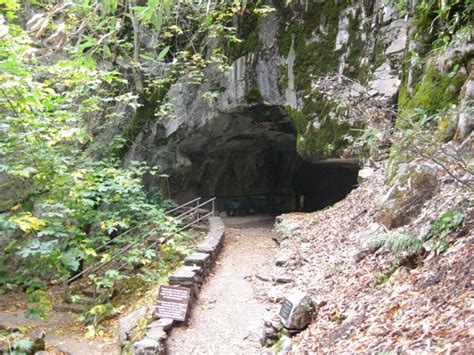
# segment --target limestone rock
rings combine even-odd
[[[310,322],[315,310],[314,302],[309,295],[300,291],[298,291],[286,297],[286,301],[288,301],[293,305],[289,313],[288,317],[283,317],[280,315],[282,323],[285,328],[291,329],[295,329],[300,330],[305,328]]]
[[[267,295],[268,301],[275,303],[281,302],[283,300],[284,296],[284,295],[283,291],[275,287],[273,287],[268,291]]]
[[[405,28],[401,28],[396,39],[392,42],[388,48],[387,48],[385,53],[388,55],[401,52],[405,49],[407,38],[407,29]]]
[[[275,224],[274,233],[272,237],[275,241],[281,245],[283,241],[291,237],[293,238],[296,237],[302,220],[295,220],[287,218],[283,215],[276,217]]]
[[[456,132],[455,137],[457,141],[463,141],[474,129],[474,69],[472,69],[469,80],[465,84],[461,96],[461,101],[458,116],[458,123]]]
[[[280,273],[274,274],[272,278],[274,282],[279,283],[290,283],[294,280],[291,277],[286,274]]]
[[[138,341],[133,344],[133,354],[136,355],[160,355],[165,354],[165,349],[163,344],[159,341],[152,339],[149,338],[145,338],[139,341]]]
[[[146,338],[149,338],[154,340],[161,341],[165,340],[167,337],[167,335],[163,328],[158,327],[155,327],[148,329],[146,333]]]
[[[392,186],[380,203],[380,211],[378,217],[379,222],[389,228],[396,228],[404,225],[410,222],[419,212],[424,203],[433,196],[438,186],[438,182],[435,168],[428,165],[414,162],[409,164],[402,164],[399,168],[398,173],[393,182]]]
[[[275,255],[274,261],[276,266],[285,266],[287,263],[291,258],[291,253],[284,249],[280,249],[276,256]]]
[[[166,331],[170,329],[173,325],[174,324],[174,320],[173,319],[165,318],[161,318],[149,324],[147,327],[149,329],[157,327],[158,328],[162,328]]]
[[[364,169],[359,170],[358,175],[359,180],[364,180],[368,178],[373,175],[374,171],[374,169],[369,167],[362,168]]]
[[[401,81],[396,74],[392,73],[392,70],[389,63],[384,63],[374,71],[374,78],[369,83],[369,91],[373,92],[377,92],[381,95],[383,95],[390,98],[394,97],[397,93],[401,83]]]
[[[136,310],[123,317],[119,321],[119,341],[122,345],[124,341],[128,339],[128,337],[137,323],[139,319],[144,317],[148,311],[148,307],[143,307]]]

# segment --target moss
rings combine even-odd
[[[399,114],[397,120],[397,125],[400,129],[406,126],[406,120],[418,109],[425,110],[427,115],[432,115],[447,108],[448,106],[457,101],[461,87],[466,80],[466,76],[460,72],[454,73],[441,73],[434,65],[430,65],[427,69],[420,83],[415,88],[411,97],[405,87],[401,89],[398,102],[399,110]]]
[[[437,127],[437,132],[435,137],[436,141],[441,142],[447,142],[451,140],[454,136],[456,131],[457,126],[457,122],[454,118],[451,112],[447,112],[438,118]]]
[[[279,39],[279,43],[280,53],[285,57],[287,57],[290,51],[293,38],[295,38],[295,44],[305,46],[305,39],[306,27],[304,23],[296,23],[289,26],[288,29],[280,33]]]
[[[291,23],[287,26],[281,26],[281,30],[278,36],[278,43],[281,55],[288,57],[292,44],[296,55],[294,66],[295,88],[299,93],[301,97],[305,97],[303,107],[299,112],[287,107],[297,133],[297,151],[303,157],[315,161],[341,155],[346,146],[345,135],[352,134],[350,125],[330,117],[330,112],[335,110],[336,104],[323,99],[322,94],[312,92],[311,84],[313,77],[338,71],[340,56],[348,50],[348,68],[344,74],[364,81],[368,80],[369,64],[361,66],[359,61],[364,54],[365,44],[360,38],[360,32],[362,8],[358,7],[355,14],[349,18],[349,46],[335,50],[339,19],[341,12],[352,2],[331,0],[323,2],[314,1],[303,4],[299,2],[292,2],[290,12],[286,11],[282,16],[282,22]],[[281,87],[286,88],[288,84],[287,69],[282,67],[280,71]],[[366,13],[372,13],[374,4],[373,0],[368,0],[363,3]],[[316,116],[321,124],[315,129],[310,123]]]
[[[299,142],[299,152],[302,157],[305,157],[315,161],[321,160],[333,157],[337,157],[341,155],[346,145],[344,138],[344,136],[350,132],[351,127],[345,123],[340,123],[336,120],[325,118],[321,125],[317,130],[310,126],[304,136],[304,139]]]
[[[299,111],[295,110],[289,106],[286,106],[285,108],[289,115],[292,120],[293,125],[296,131],[299,136],[304,134],[306,130],[307,124],[308,124],[310,120],[307,115]]]
[[[279,87],[284,90],[287,88],[288,88],[288,79],[289,81],[288,74],[288,68],[286,65],[282,65],[278,67],[279,75]]]
[[[290,116],[297,134],[297,151],[299,155],[305,159],[316,161],[340,156],[347,144],[344,138],[347,134],[352,134],[351,126],[336,119],[330,118],[330,112],[336,110],[336,103],[331,101],[324,100],[321,94],[315,94],[312,100],[307,99],[302,111],[295,110],[290,107],[285,107]],[[320,124],[318,128],[313,127],[310,123],[315,118],[320,119]]]
[[[360,60],[364,55],[365,49],[365,42],[361,40],[360,31],[360,26],[361,22],[360,19],[362,15],[361,13],[361,9],[358,7],[354,16],[349,15],[349,24],[348,28],[349,36],[349,48],[348,55],[346,61],[347,65],[344,71],[344,74],[349,77],[357,79],[364,84],[368,80],[369,65],[361,65]]]
[[[245,94],[245,98],[248,103],[252,104],[259,103],[263,102],[263,98],[258,88],[258,87],[255,86],[248,89]]]
[[[292,11],[300,14],[300,22],[292,24],[286,28],[283,25],[278,37],[280,52],[283,56],[288,56],[291,46],[293,38],[294,40],[294,48],[296,55],[294,70],[295,74],[295,86],[298,91],[309,92],[312,76],[325,74],[337,71],[338,65],[338,60],[342,52],[334,50],[338,29],[338,22],[340,13],[347,3],[343,1],[330,0],[323,3],[319,2],[309,2],[306,11],[302,5],[294,4]],[[311,43],[306,43],[314,36],[319,36],[318,40]]]
[[[435,124],[426,129],[426,135],[425,140],[432,139],[435,141],[449,141],[454,135],[456,123],[448,107],[457,102],[461,88],[467,77],[460,72],[441,73],[435,65],[428,66],[419,83],[414,88],[412,93],[409,92],[406,84],[401,86],[398,98],[399,113],[396,121],[396,125],[404,139],[400,139],[391,147],[387,171],[389,180],[391,180],[395,175],[398,164],[402,161],[406,161],[415,157],[415,153],[409,149],[413,142],[416,136],[412,134],[403,132],[410,129],[408,121],[420,109],[429,116],[437,114],[437,118]]]

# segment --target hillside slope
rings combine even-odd
[[[377,249],[375,241],[387,230],[376,221],[380,213],[380,201],[385,191],[383,162],[374,173],[345,199],[331,208],[307,215],[289,214],[281,216],[277,226],[279,237],[287,238],[281,243],[281,254],[286,254],[288,260],[283,268],[295,278],[295,283],[292,287],[309,292],[320,306],[314,319],[308,328],[293,339],[293,353],[312,352],[352,353],[357,352],[371,353],[408,351],[449,352],[467,353],[474,345],[473,276],[474,266],[473,252],[474,248],[472,193],[454,183],[450,177],[438,169],[437,177],[440,184],[436,194],[424,204],[418,216],[409,224],[393,231],[409,233],[419,240],[428,239],[429,232],[438,218],[446,211],[459,210],[465,216],[464,221],[445,237],[450,248],[436,256],[436,251],[423,251],[415,253],[406,251],[394,252],[385,247]]]

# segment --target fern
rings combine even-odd
[[[396,253],[405,251],[415,253],[424,250],[424,246],[422,242],[414,237],[408,234],[399,232],[393,232],[380,235],[376,238],[376,244],[379,246],[384,246],[388,248],[391,252]]]

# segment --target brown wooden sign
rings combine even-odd
[[[188,313],[189,304],[190,296],[190,289],[188,288],[176,286],[160,286],[159,290],[157,303],[155,309],[155,316],[159,318],[167,318],[179,321],[185,321],[187,317]]]

